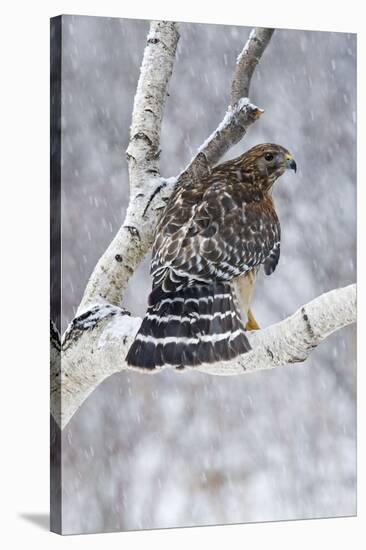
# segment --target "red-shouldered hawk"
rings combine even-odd
[[[153,284],[146,315],[127,356],[127,363],[132,366],[151,369],[169,364],[179,368],[232,359],[251,349],[244,330],[258,327],[250,311],[250,301],[257,271],[262,264],[268,276],[275,270],[280,254],[280,225],[271,195],[273,183],[288,169],[296,170],[296,163],[286,148],[273,144],[259,144],[237,158],[219,165],[198,182],[190,180],[182,182],[172,194],[156,229],[151,266]],[[241,303],[248,321],[245,328],[237,301]]]

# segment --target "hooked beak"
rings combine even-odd
[[[285,160],[286,158],[286,168],[288,169],[292,169],[296,174],[297,168],[297,166],[295,161],[292,157],[291,155],[286,155]]]

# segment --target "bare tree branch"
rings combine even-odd
[[[209,365],[198,369],[204,372],[223,375],[238,374],[277,367],[292,363],[302,362],[306,360],[310,353],[326,338],[334,332],[356,321],[356,283],[348,286],[330,291],[316,298],[296,311],[293,315],[280,322],[262,330],[247,333],[253,351],[243,355],[239,359],[226,364]]]
[[[197,179],[206,175],[210,170],[230,148],[242,139],[250,125],[258,119],[262,115],[264,111],[250,102],[248,98],[243,98],[234,106],[229,106],[224,118],[217,128],[199,148],[197,154],[180,176],[180,181],[186,177]]]
[[[274,29],[264,28],[254,28],[251,32],[248,40],[239,56],[238,56],[234,75],[232,83],[231,94],[231,105],[235,105],[242,97],[248,97],[250,87],[251,79],[256,67],[266,48],[274,32]]]
[[[61,381],[50,378],[53,391],[51,395],[52,413],[59,426],[63,428],[94,389],[110,375],[126,370],[135,370],[125,364],[125,358],[128,350],[141,323],[141,319],[130,317],[127,312],[114,306],[97,306],[82,318],[75,318],[64,338]],[[286,319],[263,330],[247,333],[253,350],[232,361],[187,368],[183,372],[194,369],[213,375],[235,375],[283,366],[287,364],[304,361],[315,347],[333,332],[356,321],[356,284],[322,294],[301,308],[294,314]],[[167,365],[150,372],[155,373],[174,367]],[[58,405],[61,399],[62,388],[62,411]]]
[[[134,104],[129,145],[127,150],[130,184],[130,202],[124,223],[110,245],[97,264],[88,283],[77,314],[84,311],[92,304],[105,302],[118,305],[129,280],[135,269],[151,245],[152,237],[159,212],[152,208],[148,218],[143,216],[147,202],[156,189],[162,184],[159,167],[161,125],[168,85],[172,72],[179,35],[177,24],[173,22],[152,22],[145,49]],[[165,205],[160,203],[160,208]]]
[[[232,87],[231,102],[224,118],[217,128],[199,148],[197,153],[183,173],[181,177],[189,177],[198,178],[206,174],[230,148],[242,139],[250,125],[260,117],[264,111],[250,102],[248,98],[252,76],[259,61],[273,34],[274,29],[254,28],[251,32],[247,41],[242,51],[238,57],[231,86]]]

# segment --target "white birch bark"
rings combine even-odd
[[[254,29],[237,61],[232,84],[231,102],[223,119],[217,128],[201,146],[196,155],[182,173],[175,178],[165,179],[160,176],[159,161],[160,133],[167,88],[172,71],[179,34],[177,24],[172,22],[152,22],[148,36],[133,108],[130,141],[127,151],[130,183],[130,201],[125,220],[114,239],[97,264],[90,278],[76,316],[63,337],[62,346],[55,330],[51,328],[51,413],[60,427],[64,428],[88,396],[110,375],[128,369],[125,359],[129,347],[141,323],[141,319],[132,317],[119,306],[130,277],[152,244],[153,234],[160,214],[172,190],[183,179],[188,177],[194,180],[209,172],[227,150],[244,136],[249,126],[264,112],[249,101],[248,96],[252,75],[273,33],[272,29]],[[356,285],[326,293],[301,308],[289,318],[263,330],[248,334],[253,350],[235,360],[218,364],[203,365],[198,369],[208,374],[235,375],[270,368],[305,360],[314,347],[330,334],[356,320]]]
[[[134,102],[129,145],[126,153],[129,167],[130,201],[124,222],[114,239],[100,259],[91,275],[78,310],[78,315],[94,303],[107,303],[118,305],[129,280],[137,266],[151,246],[153,233],[161,208],[165,206],[160,197],[149,210],[149,216],[143,215],[151,195],[163,184],[159,169],[160,141],[161,126],[168,85],[172,72],[179,35],[177,24],[172,22],[152,22],[148,36]],[[171,186],[165,185],[168,192]]]

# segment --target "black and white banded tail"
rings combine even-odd
[[[160,287],[154,289],[149,298],[149,306],[145,317],[126,358],[127,362],[130,366],[148,369],[170,365],[180,368],[187,366],[197,366],[203,364],[230,360],[241,354],[250,351],[250,346],[239,313],[236,307],[230,283],[197,284],[171,293],[163,292]]]

